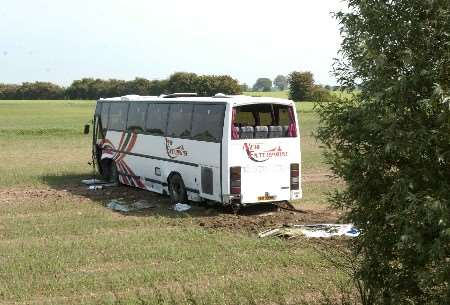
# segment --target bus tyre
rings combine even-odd
[[[109,169],[110,176],[109,174],[109,180],[107,180],[111,183],[119,183],[119,176],[117,167],[115,162],[113,161],[112,160]]]
[[[118,172],[117,167],[114,161],[109,159],[105,159],[101,161],[102,173],[102,178],[106,181],[113,183],[118,183]]]
[[[173,174],[169,179],[168,183],[169,193],[170,198],[172,203],[176,204],[177,203],[183,203],[187,202],[187,195],[185,186],[183,181],[180,175],[176,174]]]

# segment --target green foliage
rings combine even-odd
[[[197,74],[193,73],[183,72],[176,72],[169,77],[168,82],[168,92],[173,93],[184,93],[195,92],[196,90],[196,82],[198,77]]]
[[[272,81],[268,78],[258,78],[253,87],[253,91],[257,91],[270,92],[272,88]]]
[[[202,95],[213,95],[217,93],[232,94],[239,94],[242,92],[238,82],[229,76],[225,75],[212,75],[198,76],[192,73],[177,72],[165,80],[148,80],[144,78],[138,78],[128,81],[113,79],[105,80],[101,79],[85,78],[79,80],[75,80],[69,87],[64,88],[51,83],[38,82],[32,83],[23,83],[22,85],[6,84],[0,84],[0,100],[4,100],[61,99],[73,99],[88,100],[133,94],[142,95],[159,95],[164,93],[187,92],[196,92]]]
[[[170,93],[181,93],[192,92],[197,93],[201,96],[211,96],[220,93],[233,95],[234,94],[240,94],[241,90],[238,81],[227,75],[205,75],[199,76],[193,73],[177,72],[169,77],[168,84],[168,89]]]
[[[0,84],[0,99],[64,99],[64,88],[54,84],[47,82],[36,82],[32,83],[26,82],[21,85],[7,84]]]
[[[312,72],[300,72],[294,71],[288,75],[287,81],[289,85],[289,99],[296,101],[311,100],[314,87],[314,80]]]
[[[341,84],[348,88],[358,88],[362,91],[349,100],[341,97],[340,101],[321,105],[319,109],[322,126],[317,130],[318,137],[328,149],[326,157],[334,173],[346,182],[346,190],[334,193],[333,200],[336,205],[348,211],[347,218],[362,230],[362,235],[355,240],[354,255],[362,262],[354,279],[363,284],[365,293],[361,301],[366,304],[450,304],[450,91],[450,2],[446,0],[424,1],[418,0],[378,1],[348,0],[348,11],[336,13],[343,37],[341,52],[345,57],[336,62],[334,70]]]
[[[278,89],[282,91],[286,89],[288,85],[286,77],[282,75],[278,75],[274,80],[274,86]]]
[[[227,75],[205,75],[203,76],[199,76],[196,81],[195,86],[195,92],[202,96],[212,96],[218,93],[233,95],[242,93],[241,88],[238,81],[234,79]]]
[[[334,100],[334,96],[331,94],[330,90],[328,90],[320,86],[315,86],[312,93],[312,100],[319,103],[323,103],[330,102]]]

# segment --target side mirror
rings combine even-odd
[[[84,126],[84,132],[82,132],[86,135],[89,134],[90,128],[90,124],[89,126],[88,124]]]

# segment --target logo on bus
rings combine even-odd
[[[176,148],[173,144],[173,141],[167,138],[165,138],[165,140],[167,155],[172,159],[174,159],[181,156],[187,156],[188,154],[189,153],[185,150],[183,145],[176,146]]]
[[[288,152],[284,151],[280,146],[267,150],[262,149],[262,144],[256,143],[244,143],[243,149],[245,150],[248,156],[252,161],[259,162],[264,162],[270,159],[287,157],[288,156]]]

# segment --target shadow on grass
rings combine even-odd
[[[233,214],[232,208],[223,206],[218,203],[205,203],[189,202],[191,209],[185,212],[177,212],[172,209],[172,205],[168,196],[125,185],[106,187],[96,190],[91,190],[80,181],[93,178],[92,174],[87,173],[85,174],[47,175],[41,177],[42,181],[52,189],[67,192],[77,197],[82,197],[87,198],[95,203],[104,207],[113,199],[120,199],[130,203],[140,200],[146,200],[147,202],[155,204],[156,207],[132,212],[115,212],[128,216],[160,216],[173,218],[204,217],[214,217],[222,215]],[[271,204],[262,204],[243,208],[239,211],[239,215],[245,216],[259,215],[277,211],[278,207]],[[101,179],[97,175],[95,179]]]

